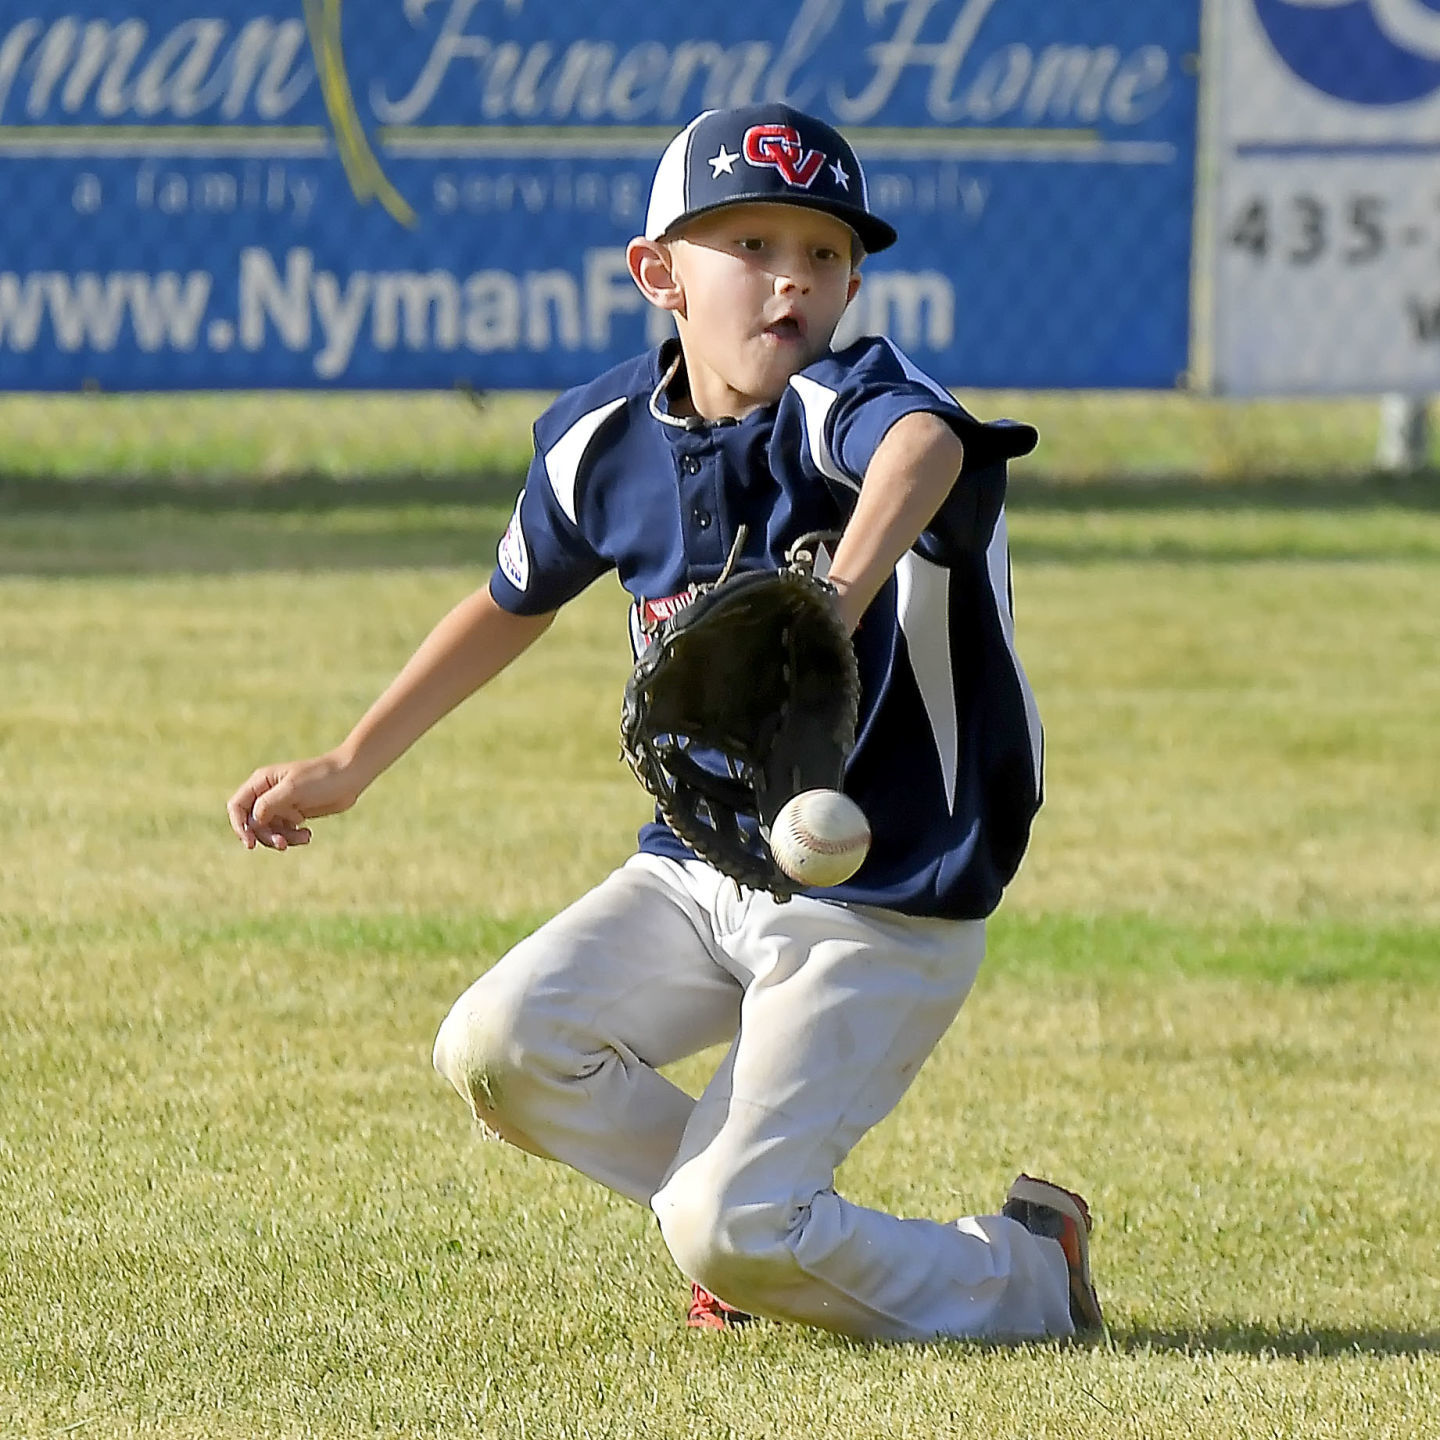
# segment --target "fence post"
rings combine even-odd
[[[1414,473],[1427,466],[1429,438],[1428,400],[1424,397],[1396,394],[1388,394],[1381,397],[1376,459],[1378,468],[1384,471]]]

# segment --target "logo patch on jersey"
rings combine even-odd
[[[659,624],[672,618],[693,602],[699,593],[698,586],[692,585],[672,596],[653,599],[638,599],[633,606],[631,613],[631,629],[632,649],[636,658],[647,649]]]
[[[775,168],[788,185],[807,190],[818,175],[827,157],[818,149],[805,150],[798,132],[794,127],[770,124],[753,126],[745,132],[743,151],[747,163],[756,168]]]
[[[524,591],[528,584],[530,563],[520,518],[520,509],[526,492],[522,490],[507,528],[499,544],[498,561],[502,572],[518,590]]]

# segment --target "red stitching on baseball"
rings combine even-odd
[[[791,841],[803,844],[814,853],[826,855],[838,855],[852,852],[857,848],[868,847],[870,839],[868,828],[849,837],[829,840],[805,827],[798,814],[793,814],[789,817],[787,828]]]
[[[863,842],[864,836],[858,834],[847,839],[830,841],[819,835],[803,828],[798,820],[792,819],[790,830],[792,839],[802,842],[813,851],[823,854],[840,854],[851,850]]]

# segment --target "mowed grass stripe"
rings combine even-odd
[[[1157,915],[1013,913],[1002,910],[990,921],[985,972],[1013,978],[1108,978],[1130,974],[1166,979],[1235,977],[1272,983],[1317,986],[1387,982],[1422,987],[1440,984],[1436,928],[1428,924],[1321,919],[1299,922],[1238,917],[1186,924]],[[196,921],[175,914],[160,917],[144,928],[97,919],[67,921],[41,916],[0,916],[0,941],[14,957],[89,958],[101,970],[149,965],[157,942],[194,961],[223,965],[228,958],[256,953],[392,958],[398,970],[451,958],[469,963],[477,973],[548,917],[543,912],[507,918],[465,913],[406,914],[378,912],[369,914],[296,912]]]
[[[537,392],[461,393],[230,392],[210,394],[0,395],[0,437],[6,474],[84,482],[99,476],[129,482],[180,475],[249,484],[315,476],[345,479],[403,474],[463,474],[483,467],[526,464],[530,424],[553,396]],[[1027,468],[1034,473],[1104,482],[1117,476],[1192,475],[1243,480],[1259,475],[1363,474],[1373,468],[1380,413],[1373,398],[1260,401],[1209,399],[1182,393],[959,391],[962,402],[979,417],[1015,416],[1039,427],[1041,446]],[[1430,452],[1431,466],[1440,465],[1440,434],[1433,435]]]

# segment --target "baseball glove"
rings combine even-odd
[[[676,614],[656,624],[625,688],[621,724],[622,753],[674,832],[700,856],[735,881],[788,898],[800,887],[778,868],[766,842],[775,815],[794,794],[813,788],[840,789],[844,764],[855,744],[860,682],[853,646],[835,607],[833,587],[812,575],[818,536],[805,536],[792,547],[782,570],[725,574]]]

